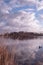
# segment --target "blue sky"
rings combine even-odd
[[[36,32],[43,32],[43,0],[0,0],[0,33],[6,32],[10,32],[21,31]]]

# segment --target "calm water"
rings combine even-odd
[[[10,53],[13,49],[13,53],[15,49],[16,51],[15,50],[16,57],[16,61],[18,64],[19,65],[33,65],[37,62],[42,63],[39,65],[43,65],[43,39],[34,39],[24,40],[20,40],[6,39],[0,38],[0,46],[5,45],[3,46],[8,46],[10,48],[8,48],[10,51]],[[41,48],[38,47],[41,46]]]

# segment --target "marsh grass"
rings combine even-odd
[[[0,46],[0,65],[16,65],[13,53],[12,54],[8,51],[7,47],[2,46],[1,48]]]

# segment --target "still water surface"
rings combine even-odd
[[[0,39],[0,46],[4,45],[5,46],[9,46],[10,53],[12,50],[10,49],[13,49],[13,53],[15,49],[17,51],[15,51],[17,58],[16,56],[16,61],[18,64],[19,65],[35,65],[36,62],[40,62],[41,64],[42,65],[43,65],[43,39],[35,39],[23,40],[19,40],[7,39],[3,38],[5,39],[1,38]]]

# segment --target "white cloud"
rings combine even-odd
[[[39,19],[43,24],[43,14],[39,14],[40,19]]]
[[[5,26],[5,23],[4,22],[0,22],[0,27]]]
[[[43,9],[43,0],[40,1],[38,0],[37,1],[36,5],[37,3],[37,9],[38,11],[42,9]]]
[[[4,0],[0,0],[0,20],[1,24],[0,22],[0,27],[3,27],[1,29],[7,32],[8,31],[29,31],[36,32],[40,32],[40,29],[42,29],[41,32],[43,29],[43,27],[41,27],[40,22],[36,19],[35,14],[37,12],[33,11],[35,10],[34,5],[37,9],[36,10],[38,13],[42,8],[43,10],[43,1],[39,2],[38,0],[12,0],[8,3],[5,3]],[[23,7],[24,6],[30,6],[30,8],[25,9],[21,10],[23,9],[19,10],[19,12],[12,14],[13,13],[9,11],[12,11],[13,8],[19,7]],[[43,19],[43,15],[39,14],[42,19]],[[2,4],[3,4],[3,5],[2,6]],[[33,7],[33,8],[32,9],[32,7]],[[2,21],[3,21],[3,22],[2,23]],[[4,23],[5,22],[7,23]]]
[[[9,0],[11,1],[7,4],[8,3],[4,2],[4,0],[0,0],[0,9],[2,12],[2,13],[6,14],[4,13],[9,14],[10,13],[9,10],[10,12],[13,8],[17,7],[21,7],[25,5],[31,6],[35,6],[36,3],[35,2],[37,1],[33,0]]]
[[[12,14],[12,17],[14,18],[10,18],[10,16],[7,20],[7,23],[10,25],[6,27],[6,26],[2,29],[7,30],[8,30],[8,29],[12,31],[18,30],[16,31],[23,31],[21,30],[25,31],[29,31],[34,32],[38,31],[38,33],[40,28],[39,21],[35,19],[35,13],[29,13],[31,12],[28,13],[24,11],[22,13],[21,11],[15,19]]]

